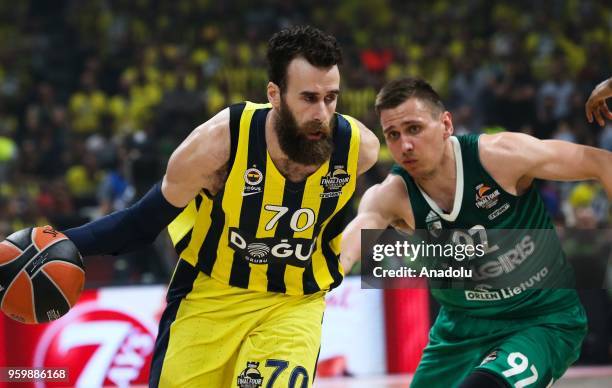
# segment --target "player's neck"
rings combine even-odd
[[[451,142],[449,138],[446,142],[442,158],[438,167],[428,174],[414,179],[420,188],[430,196],[443,210],[448,211],[452,210],[455,195],[457,195],[456,190],[457,171],[456,170],[456,156]]]

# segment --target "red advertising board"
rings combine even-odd
[[[165,305],[164,299],[166,290],[164,286],[106,288],[85,291],[76,306],[61,319],[47,324],[27,325],[11,320],[0,313],[0,387],[19,387],[30,388],[61,387],[147,386],[148,376],[159,319]],[[340,287],[328,295],[323,330],[319,376],[335,376],[349,373],[356,376],[414,371],[427,340],[428,321],[428,298],[426,289],[388,290],[361,290],[359,278],[347,278]],[[25,370],[66,370],[68,377],[63,381],[40,380],[36,382],[6,384],[7,367]]]
[[[392,373],[414,373],[419,363],[424,349],[428,341],[428,333],[431,325],[429,318],[429,295],[425,282],[421,285],[403,289],[387,289],[384,294],[385,314],[385,323],[387,362],[387,372]]]
[[[27,325],[2,317],[2,351],[4,359],[0,365],[4,367],[25,369],[42,368],[49,370],[66,369],[68,378],[63,381],[51,381],[51,379],[41,379],[37,382],[19,383],[11,382],[9,386],[31,387],[37,388],[66,386],[77,387],[146,385],[157,329],[157,323],[163,307],[164,287],[148,287],[118,288],[85,291],[77,305],[63,318],[47,324]],[[7,380],[7,372],[5,368],[2,380]],[[0,386],[8,386],[5,381]]]

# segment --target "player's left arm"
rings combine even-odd
[[[612,152],[597,148],[558,140],[541,140],[525,134],[517,133],[502,133],[494,135],[482,135],[480,143],[481,147],[481,157],[486,168],[498,171],[496,175],[500,176],[508,182],[514,182],[518,191],[527,186],[536,178],[550,180],[565,181],[598,180],[603,186],[609,198],[612,200]]]
[[[358,164],[357,170],[359,175],[363,174],[375,164],[377,160],[380,147],[380,143],[375,134],[359,121],[355,120],[359,128],[360,134],[360,142]]]

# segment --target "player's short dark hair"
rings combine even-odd
[[[411,98],[416,98],[430,103],[435,109],[437,114],[446,110],[438,94],[428,82],[420,78],[407,77],[391,81],[384,85],[377,95],[375,103],[375,110],[379,117],[382,110],[394,108]]]
[[[316,67],[327,68],[342,63],[342,54],[335,37],[331,36],[316,28],[309,26],[297,26],[281,30],[275,34],[269,39],[267,54],[269,80],[279,86],[282,92],[286,89],[287,83],[287,69],[290,62],[297,57],[303,57],[311,64]]]

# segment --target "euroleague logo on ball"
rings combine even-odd
[[[133,384],[146,384],[156,336],[156,328],[123,310],[103,307],[95,302],[89,302],[75,307],[66,317],[49,325],[39,341],[35,351],[33,367],[60,368],[69,368],[69,385],[77,387],[86,386],[129,386]],[[37,381],[36,388],[55,385]]]

